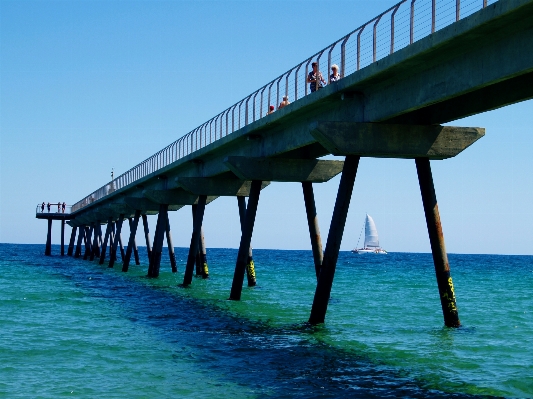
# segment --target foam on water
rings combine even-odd
[[[120,262],[112,269],[79,259],[43,256],[43,246],[0,244],[0,396],[56,398],[62,396],[123,398],[204,397],[442,397],[475,395],[533,397],[533,297],[533,256],[449,255],[462,325],[459,329],[444,328],[431,256],[426,254],[355,255],[347,252],[340,255],[325,326],[313,327],[306,326],[316,284],[311,251],[253,250],[259,286],[244,289],[241,302],[228,301],[237,250],[208,249],[210,280],[194,279],[191,288],[180,288],[187,251],[177,248],[179,273],[173,274],[164,262],[159,279],[146,279],[146,254],[141,247],[141,266],[130,265],[130,273],[120,273]]]

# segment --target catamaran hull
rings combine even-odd
[[[370,254],[368,253],[377,254],[386,254],[388,253],[384,250],[380,248],[376,248],[378,249],[353,249],[352,251],[353,253],[364,254]]]

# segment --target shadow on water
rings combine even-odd
[[[341,349],[325,343],[320,337],[327,333],[327,326],[314,327],[306,324],[297,324],[278,327],[236,316],[226,310],[201,300],[188,297],[171,290],[182,290],[177,287],[150,286],[147,278],[130,276],[120,273],[120,263],[116,264],[113,273],[106,266],[67,257],[43,257],[39,264],[62,278],[68,279],[88,295],[102,298],[121,309],[122,315],[136,325],[152,329],[160,340],[178,346],[186,345],[193,350],[189,354],[206,373],[223,374],[223,378],[252,389],[262,397],[320,397],[328,398],[351,397],[402,397],[423,398],[475,397],[457,393],[450,393],[424,388],[423,384],[387,365],[374,363],[354,351]],[[174,361],[179,362],[184,353],[176,352]],[[16,257],[18,250],[13,250],[8,254]],[[41,247],[35,245],[35,257]],[[32,266],[29,260],[17,260]],[[448,333],[444,331],[437,334],[447,337]]]

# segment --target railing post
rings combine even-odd
[[[433,33],[435,32],[436,16],[436,0],[432,0],[432,24],[431,33]]]
[[[357,36],[357,70],[360,70],[360,37],[366,26],[366,23],[360,30]]]
[[[460,0],[456,0],[456,21],[459,21],[460,17]]]
[[[341,67],[340,65],[341,70],[340,72],[341,78],[344,78],[345,74],[346,61],[345,58],[345,46],[351,35],[351,32],[350,34],[346,36],[341,45]]]
[[[380,15],[377,19],[373,26],[373,62],[375,62],[377,57],[376,38],[377,30],[377,26],[380,21],[380,20],[382,17],[382,15]]]
[[[416,0],[412,0],[411,2],[410,17],[410,43],[411,45],[414,41],[414,16],[415,4]]]

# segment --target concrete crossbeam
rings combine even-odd
[[[236,156],[230,156],[224,159],[224,163],[235,175],[244,180],[255,180],[285,182],[312,182],[317,183],[326,182],[341,172],[344,162],[342,161],[330,161],[310,159],[255,158]]]
[[[410,159],[420,157],[439,160],[454,157],[475,142],[485,134],[485,128],[440,126],[436,125],[408,125],[348,122],[317,122],[310,126],[311,134],[330,152],[335,155],[358,155],[364,157],[404,158]]]
[[[144,190],[143,193],[144,196],[155,203],[160,204],[170,204],[169,210],[176,210],[186,205],[193,205],[198,203],[198,195],[192,194],[180,188],[181,189],[157,190]],[[206,203],[212,202],[219,196],[209,196]]]
[[[159,204],[156,203],[147,198],[129,197],[124,197],[124,202],[132,208],[137,210],[141,210],[142,214],[150,215],[154,215],[158,213],[159,209]]]
[[[179,177],[175,179],[176,183],[186,190],[196,195],[239,196],[248,197],[250,192],[251,181],[244,181],[236,179],[197,177]],[[268,181],[263,181],[261,189],[266,187],[271,183]]]

